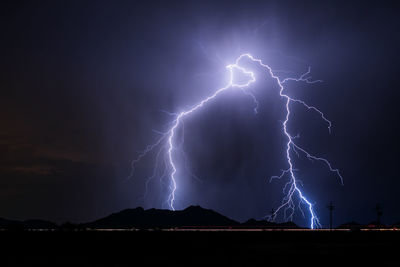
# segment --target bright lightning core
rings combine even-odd
[[[259,103],[256,98],[248,89],[252,84],[256,82],[256,77],[254,73],[241,66],[242,59],[246,59],[256,63],[263,68],[268,76],[274,79],[279,87],[279,93],[281,97],[285,99],[285,119],[282,123],[282,132],[287,139],[286,148],[286,156],[287,168],[278,176],[272,176],[271,179],[287,177],[288,180],[283,189],[284,196],[281,204],[272,214],[266,217],[273,222],[281,211],[285,220],[293,220],[294,211],[298,208],[304,214],[301,207],[304,206],[309,210],[310,229],[321,227],[319,220],[314,209],[314,204],[304,195],[299,186],[300,181],[296,177],[292,159],[293,152],[298,155],[302,154],[310,160],[320,161],[326,165],[330,171],[336,173],[343,185],[343,178],[338,169],[333,168],[329,161],[323,158],[313,155],[295,143],[296,136],[292,136],[288,131],[287,126],[290,120],[291,111],[290,106],[294,103],[300,104],[309,110],[316,112],[327,125],[329,132],[331,131],[331,123],[319,109],[301,100],[293,98],[284,93],[284,85],[290,81],[310,83],[322,82],[319,80],[311,80],[310,73],[310,69],[298,78],[286,78],[282,80],[274,74],[271,68],[260,60],[249,54],[242,54],[236,59],[235,63],[225,66],[231,75],[227,85],[217,90],[211,95],[202,100],[195,105],[188,109],[179,113],[171,113],[176,118],[171,122],[171,126],[167,132],[161,133],[161,137],[153,144],[148,146],[136,159],[132,161],[132,171],[130,177],[133,176],[136,164],[151,151],[158,149],[156,156],[155,168],[152,176],[147,179],[146,186],[146,194],[148,182],[157,176],[159,166],[164,166],[164,170],[161,176],[169,178],[170,184],[170,191],[168,199],[168,205],[171,210],[175,210],[175,196],[179,187],[176,180],[177,166],[174,156],[174,152],[179,149],[176,143],[176,133],[179,127],[181,127],[185,118],[193,113],[205,108],[208,102],[212,101],[219,96],[221,92],[229,90],[240,89],[247,95],[251,96],[255,106],[254,110],[256,114]],[[247,77],[247,82],[237,82],[234,75],[238,72]],[[160,156],[164,155],[164,163],[160,165]]]

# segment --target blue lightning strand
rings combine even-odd
[[[288,139],[286,152],[287,162],[289,166],[290,182],[291,186],[281,205],[277,209],[271,217],[271,221],[275,219],[278,212],[283,208],[285,208],[284,214],[286,218],[286,210],[292,210],[288,218],[292,220],[293,218],[295,208],[293,198],[294,193],[297,192],[299,197],[301,201],[307,204],[311,216],[310,221],[310,228],[313,229],[321,226],[319,220],[314,211],[313,205],[303,194],[299,187],[298,187],[296,178],[294,174],[293,164],[290,155],[291,149],[291,145],[293,145],[293,138],[287,130],[287,124],[289,120],[290,114],[290,103],[294,100],[284,93],[284,88],[283,83],[290,80],[299,81],[304,81],[308,83],[314,83],[317,81],[312,81],[308,78],[304,77],[310,73],[310,69],[298,79],[290,78],[284,79],[282,83],[279,78],[273,73],[271,68],[267,65],[263,64],[261,60],[255,59],[250,55],[246,54],[251,60],[259,63],[263,67],[267,69],[271,77],[275,79],[277,83],[280,88],[280,96],[286,98],[286,118],[283,123],[283,127],[284,133]],[[310,109],[317,111],[329,124],[329,130],[332,122],[326,119],[322,112],[317,109],[318,108],[308,106],[304,101],[300,102]],[[307,157],[315,159],[322,160],[329,165],[330,170],[332,171],[331,165],[329,163],[326,159],[320,158],[313,156],[304,150],[296,146],[296,148],[301,149],[303,152],[307,153]],[[337,173],[340,177],[342,179],[338,170]]]
[[[290,103],[299,103],[308,109],[317,113],[328,125],[329,132],[331,132],[331,123],[318,108],[309,105],[304,101],[292,98],[284,93],[284,84],[290,81],[301,82],[312,84],[323,81],[319,80],[312,80],[310,74],[311,70],[308,67],[308,71],[297,78],[286,78],[281,80],[273,72],[271,68],[260,60],[255,58],[251,55],[246,53],[239,56],[234,63],[226,66],[230,74],[230,78],[229,83],[187,110],[177,113],[166,113],[177,117],[171,123],[171,127],[167,132],[163,133],[158,132],[163,135],[154,144],[147,146],[145,150],[132,162],[132,171],[130,177],[132,177],[135,169],[135,165],[143,158],[166,140],[165,146],[161,147],[156,156],[156,164],[155,168],[157,168],[159,155],[164,148],[166,151],[166,157],[170,170],[170,193],[167,201],[170,209],[175,211],[176,192],[178,187],[176,179],[176,175],[178,170],[174,158],[174,152],[176,149],[174,142],[177,130],[187,116],[200,109],[206,104],[214,99],[223,92],[229,89],[238,88],[242,90],[244,94],[251,97],[255,105],[254,112],[257,113],[259,104],[254,94],[248,91],[249,86],[256,81],[254,73],[240,66],[240,61],[245,58],[256,63],[267,71],[270,77],[276,80],[280,90],[279,91],[280,96],[285,99],[285,106],[286,110],[285,119],[282,123],[283,128],[283,132],[287,139],[286,148],[286,157],[288,168],[282,171],[281,175],[277,176],[272,176],[271,179],[276,178],[280,179],[287,175],[290,177],[283,189],[284,197],[280,206],[276,209],[272,215],[267,216],[271,221],[275,220],[279,212],[283,210],[284,220],[293,220],[293,216],[296,208],[304,215],[301,204],[306,205],[309,211],[310,217],[310,229],[321,227],[319,220],[315,212],[313,205],[304,195],[300,189],[298,184],[302,185],[301,181],[297,179],[294,173],[295,171],[290,153],[293,152],[300,156],[299,151],[303,153],[308,159],[322,162],[326,164],[330,171],[337,174],[343,185],[343,178],[338,169],[333,168],[328,160],[324,158],[315,156],[311,154],[296,144],[293,140],[300,136],[291,136],[287,129],[287,125],[291,116],[290,107]],[[238,83],[234,82],[234,70],[238,70],[250,77],[247,83]],[[299,199],[296,206],[294,199],[295,193]],[[154,172],[150,179],[154,178],[157,172]],[[147,191],[148,180],[145,187]]]
[[[241,88],[248,87],[251,83],[255,82],[255,77],[253,73],[244,69],[236,64],[232,65],[228,65],[227,68],[230,72],[230,81],[228,85],[224,87],[219,89],[212,95],[203,100],[199,103],[190,109],[186,111],[181,112],[177,117],[174,124],[170,130],[170,134],[168,140],[168,157],[172,168],[171,177],[172,184],[171,187],[171,193],[169,199],[170,206],[171,210],[175,210],[174,204],[175,198],[175,194],[177,187],[175,176],[177,170],[174,162],[172,153],[174,148],[173,141],[175,135],[175,131],[179,125],[180,121],[185,117],[190,114],[204,106],[207,103],[212,100],[216,97],[222,92],[230,88],[235,88],[233,87]],[[235,68],[241,70],[242,72],[251,76],[251,79],[247,83],[243,84],[238,84],[233,82],[233,72]]]

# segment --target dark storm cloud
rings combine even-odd
[[[332,199],[337,205],[337,223],[353,220],[366,221],[374,219],[372,209],[377,201],[383,204],[386,222],[399,221],[397,208],[399,183],[396,167],[399,149],[394,126],[397,122],[397,66],[399,58],[398,8],[387,3],[329,2],[313,2],[217,1],[114,2],[108,1],[44,1],[1,4],[2,57],[0,87],[1,202],[0,217],[40,217],[59,220],[83,220],[125,207],[160,207],[168,190],[156,179],[150,183],[148,197],[142,200],[145,177],[151,175],[154,158],[147,158],[142,162],[134,179],[123,183],[129,171],[131,158],[158,137],[152,130],[165,130],[171,117],[159,110],[174,112],[182,110],[225,84],[227,76],[224,66],[230,63],[241,53],[250,52],[278,70],[285,70],[294,75],[302,73],[311,65],[313,77],[324,80],[323,84],[314,85],[292,84],[288,86],[288,93],[320,108],[333,121],[333,133],[328,135],[323,120],[295,105],[290,131],[301,134],[300,143],[314,153],[327,157],[341,170],[345,179],[345,186],[340,186],[337,178],[319,164],[296,159],[299,175],[305,184],[304,191],[314,201],[323,222],[327,219],[326,203]],[[203,182],[188,178],[180,181],[184,190],[178,191],[179,205],[201,204],[239,220],[263,216],[280,202],[282,181],[268,183],[268,178],[286,167],[283,157],[284,138],[281,133],[282,103],[276,93],[276,85],[266,78],[261,78],[254,89],[261,103],[259,115],[254,116],[251,100],[238,93],[225,95],[185,122],[185,147],[192,170]]]

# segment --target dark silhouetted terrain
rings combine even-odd
[[[153,209],[145,210],[143,208],[127,209],[90,223],[80,225],[85,228],[104,228],[113,229],[120,228],[124,229],[129,228],[165,228],[189,226],[234,226],[239,225],[239,223],[224,216],[210,209],[205,209],[198,206],[191,206],[183,210],[177,211]]]
[[[64,230],[83,229],[155,229],[178,228],[211,228],[215,227],[236,228],[294,228],[298,228],[298,226],[291,222],[283,223],[274,223],[266,221],[250,219],[246,222],[241,224],[218,213],[210,209],[205,209],[199,206],[191,206],[183,210],[173,211],[169,210],[151,209],[145,210],[140,207],[133,209],[126,209],[89,223],[75,224],[67,222],[59,226],[52,222],[41,220],[29,220],[23,221],[0,219],[0,229],[11,229],[15,230],[22,229],[60,229]]]
[[[126,209],[121,211],[88,223],[76,224],[68,222],[60,225],[44,220],[27,220],[23,221],[11,220],[0,218],[0,229],[20,230],[35,229],[48,229],[71,230],[77,229],[81,230],[86,229],[164,229],[177,228],[186,229],[190,228],[199,229],[221,228],[248,229],[302,229],[292,222],[277,223],[261,220],[250,219],[244,223],[240,223],[224,216],[210,209],[205,209],[199,206],[191,206],[183,210],[174,211],[159,209],[151,209],[145,210],[140,207],[133,209]],[[400,223],[389,225],[378,225],[376,221],[368,224],[360,224],[356,222],[350,222],[339,226],[336,229],[349,229],[356,230],[360,229],[391,228],[400,228]]]
[[[50,222],[38,220],[18,221],[0,219],[0,228],[9,230],[0,230],[0,266],[143,266],[147,265],[180,266],[207,266],[215,264],[222,266],[231,265],[252,266],[256,265],[269,266],[336,266],[400,266],[400,231],[364,231],[359,229],[365,227],[352,221],[341,228],[351,228],[358,231],[309,231],[300,229],[293,223],[278,224],[251,219],[244,223],[240,224],[214,211],[193,206],[181,211],[158,210],[154,209],[144,210],[140,208],[124,210],[93,222],[79,225],[68,223],[58,226]],[[179,228],[174,231],[161,231],[160,228]],[[51,231],[32,231],[28,229],[54,229]],[[189,231],[180,231],[186,228],[194,228]],[[296,231],[281,231],[288,228]],[[269,231],[270,227],[278,231]],[[124,229],[130,231],[121,231],[116,229]]]

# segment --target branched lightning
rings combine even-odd
[[[174,152],[178,146],[175,142],[177,131],[183,124],[184,119],[191,114],[201,109],[208,103],[212,101],[225,91],[235,89],[241,89],[245,95],[250,96],[254,104],[254,112],[258,113],[259,102],[253,93],[247,89],[256,81],[256,77],[254,73],[241,66],[241,61],[245,59],[257,64],[265,70],[270,78],[275,80],[279,88],[279,95],[284,99],[286,112],[284,121],[282,123],[283,133],[287,139],[286,148],[286,154],[287,168],[283,170],[279,176],[272,176],[270,181],[275,178],[281,179],[287,175],[289,178],[283,189],[284,197],[279,207],[270,215],[266,217],[273,222],[281,210],[285,220],[293,220],[295,210],[298,208],[303,215],[302,204],[308,209],[310,216],[310,228],[314,229],[321,226],[312,202],[308,200],[300,188],[303,184],[295,175],[296,170],[293,165],[291,154],[295,153],[299,158],[301,153],[311,161],[316,161],[324,163],[330,171],[336,173],[343,185],[343,178],[338,169],[333,168],[327,159],[313,155],[295,143],[295,139],[299,138],[299,136],[292,136],[287,129],[291,113],[290,104],[295,103],[300,104],[309,110],[317,113],[323,121],[327,123],[329,132],[331,132],[332,124],[319,109],[306,103],[305,101],[293,98],[288,95],[284,92],[284,84],[291,81],[311,84],[322,82],[321,80],[312,80],[310,68],[298,78],[285,78],[281,80],[273,71],[270,66],[266,65],[259,59],[255,58],[247,53],[239,56],[234,63],[226,66],[230,76],[228,84],[224,87],[217,90],[211,95],[202,100],[188,109],[179,113],[172,113],[166,112],[167,114],[176,117],[171,123],[167,132],[158,132],[161,136],[154,144],[147,146],[145,150],[139,154],[137,158],[132,161],[132,171],[129,177],[133,176],[136,164],[149,153],[155,149],[160,148],[156,154],[155,168],[153,173],[146,182],[146,195],[148,188],[148,183],[158,175],[157,169],[160,164],[160,156],[163,152],[165,156],[164,166],[165,168],[161,175],[160,180],[168,175],[170,187],[170,192],[167,203],[171,210],[175,210],[176,193],[178,189],[176,177],[178,169]],[[236,70],[249,77],[246,83],[236,82],[234,75]],[[185,162],[184,165],[187,168],[186,156],[183,154]],[[197,179],[197,175],[190,175]]]

